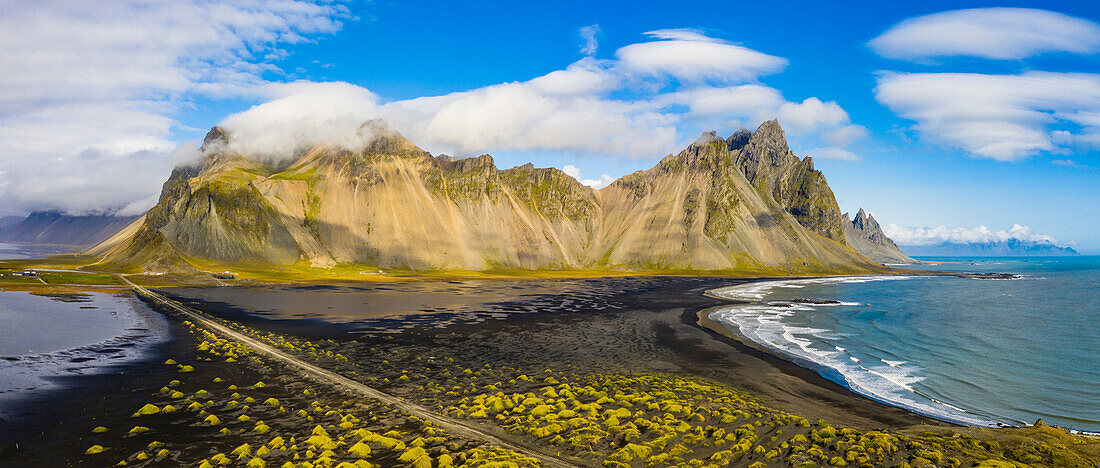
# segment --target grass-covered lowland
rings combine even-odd
[[[191,268],[172,273],[151,274],[135,268],[102,268],[99,257],[71,254],[31,260],[0,260],[0,273],[37,269],[72,270],[65,272],[41,272],[46,283],[63,283],[73,285],[122,285],[115,275],[123,274],[139,283],[152,286],[221,284],[359,282],[426,280],[595,278],[635,276],[721,276],[739,278],[804,276],[828,276],[818,268],[779,268],[747,265],[741,268],[718,270],[670,269],[661,267],[633,269],[526,269],[504,268],[484,270],[422,270],[381,268],[367,264],[338,264],[326,267],[313,266],[304,260],[287,265],[243,261],[228,263],[199,259],[188,259]],[[14,277],[6,274],[0,278],[0,285],[42,285],[39,280]],[[912,270],[899,270],[883,266],[877,273],[888,274],[894,273],[911,274]],[[833,271],[827,275],[866,274],[865,270]]]

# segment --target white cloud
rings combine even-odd
[[[595,189],[601,189],[611,184],[616,179],[611,176],[607,174],[601,174],[598,180],[590,179],[585,179],[581,180],[581,184],[591,187]]]
[[[1089,166],[1084,165],[1072,160],[1052,160],[1051,163],[1055,165],[1073,168],[1078,169],[1088,169]]]
[[[952,73],[889,73],[881,74],[875,89],[876,99],[904,118],[916,121],[916,128],[924,135],[940,143],[960,148],[977,156],[1004,161],[1019,160],[1036,153],[1055,149],[1055,139],[1075,139],[1084,144],[1100,141],[1100,74],[1029,72],[1018,75],[995,75]],[[1054,126],[1067,124],[1076,127],[1073,131],[1055,130]]]
[[[607,174],[603,174],[597,179],[583,179],[581,176],[581,171],[576,167],[571,165],[567,165],[561,168],[566,174],[576,179],[583,184],[597,190],[605,187],[615,181],[615,178]]]
[[[581,53],[587,56],[592,56],[596,53],[598,46],[597,36],[601,30],[597,24],[587,26],[583,27],[579,31],[579,35],[584,42],[580,50]]]
[[[969,56],[996,59],[1021,59],[1048,52],[1067,52],[1081,54],[1090,54],[1100,51],[1100,25],[1087,20],[1045,10],[1021,8],[978,8],[950,11],[912,18],[903,21],[869,42],[869,46],[881,55],[890,58],[915,60],[951,56]]]
[[[443,96],[393,102],[381,107],[380,116],[415,142],[433,150],[468,155],[491,151],[531,151],[535,150],[568,151],[591,154],[620,155],[631,157],[652,157],[656,150],[674,146],[676,141],[675,121],[647,104],[616,100],[600,94],[562,96],[543,92],[530,82],[502,84]]]
[[[667,95],[661,104],[679,104],[687,106],[689,115],[698,117],[721,116],[732,118],[746,118],[752,120],[765,120],[765,116],[775,116],[781,107],[787,103],[780,92],[773,88],[757,84],[747,84],[727,87],[700,87]]]
[[[848,115],[837,103],[810,97],[801,103],[789,103],[778,90],[751,81],[766,69],[780,69],[787,61],[705,36],[694,30],[657,30],[646,34],[655,40],[618,49],[615,60],[599,60],[588,56],[560,70],[523,82],[504,83],[447,95],[392,102],[379,106],[379,116],[417,143],[431,151],[467,155],[498,151],[553,151],[647,159],[676,150],[704,126],[732,132],[731,124],[754,125],[777,116],[793,135],[815,139],[819,133],[832,132],[850,124]],[[695,80],[720,75],[722,79],[703,84]]]
[[[95,58],[64,65],[67,74],[88,75],[85,93],[51,101],[48,93],[76,86],[65,79],[39,89],[29,84],[38,72],[19,72],[0,77],[12,86],[0,89],[0,100],[16,110],[0,112],[0,157],[4,163],[0,195],[14,201],[4,207],[55,208],[77,211],[111,207],[134,211],[157,193],[173,161],[194,157],[194,141],[176,150],[173,113],[197,98],[249,96],[265,102],[223,119],[235,149],[262,159],[292,159],[301,149],[323,143],[353,149],[361,142],[356,132],[361,122],[378,117],[430,152],[466,155],[507,151],[563,152],[579,156],[653,158],[679,149],[703,130],[732,131],[734,126],[751,126],[778,116],[788,128],[793,146],[842,148],[844,137],[826,144],[820,141],[851,126],[847,113],[834,102],[809,97],[800,103],[789,103],[779,91],[756,81],[761,75],[782,70],[787,60],[711,38],[695,30],[664,30],[649,32],[650,41],[621,47],[610,61],[587,56],[564,68],[526,81],[503,83],[445,95],[387,102],[367,89],[347,83],[267,83],[260,74],[276,66],[257,57],[286,57],[277,45],[336,30],[343,11],[327,4],[280,2],[273,11],[208,4],[195,0],[142,8],[112,6],[101,15],[94,11],[60,12],[47,8],[41,13],[65,20],[52,26],[80,30],[97,41]],[[37,31],[34,52],[45,56],[66,45],[49,39],[49,31]],[[134,50],[144,65],[125,64],[118,81],[103,79],[113,72],[102,67],[122,63]],[[606,174],[594,179],[577,178],[588,186],[603,187],[613,179]],[[30,97],[26,97],[12,90],[20,85]],[[44,4],[61,11],[62,4]],[[22,24],[34,23],[24,15]]]
[[[949,228],[943,225],[933,228],[920,227],[916,228],[906,228],[893,223],[883,226],[884,233],[898,244],[912,246],[935,245],[942,243],[978,243],[1003,242],[1012,239],[1033,242],[1047,242],[1059,244],[1053,236],[1035,233],[1028,226],[1015,224],[1007,230],[992,231],[984,225],[973,228]]]
[[[652,31],[646,34],[659,40],[629,45],[618,49],[615,54],[622,66],[632,72],[647,75],[667,75],[686,81],[713,80],[727,82],[742,82],[755,79],[762,75],[781,71],[787,64],[787,60],[706,36],[699,31],[678,29]]]
[[[586,58],[573,63],[562,70],[557,70],[535,78],[526,83],[538,92],[551,95],[570,96],[576,96],[588,94],[598,94],[614,90],[622,86],[622,77],[614,73],[609,68],[610,62]]]
[[[849,115],[835,101],[823,102],[815,97],[809,97],[801,103],[786,102],[778,109],[778,119],[788,128],[794,130],[814,130],[823,126],[834,127],[849,122]]]
[[[230,149],[264,160],[284,160],[294,158],[304,151],[321,144],[335,145],[352,151],[361,149],[363,143],[358,137],[357,131],[363,123],[379,113],[376,107],[377,96],[364,88],[341,82],[316,83],[310,81],[263,85],[260,92],[275,99],[228,117],[220,123],[230,134]]]
[[[247,1],[228,3],[200,0],[149,2],[139,0],[90,3],[57,1],[23,2],[0,0],[0,42],[3,46],[0,63],[0,142],[0,164],[4,169],[0,190],[4,212],[51,208],[77,212],[122,207],[159,191],[159,186],[172,166],[174,113],[197,96],[231,96],[249,92],[265,82],[260,74],[278,69],[258,57],[272,54],[277,58],[287,55],[278,46],[306,41],[310,36],[338,31],[345,10],[332,4],[289,0],[263,4]]]
[[[817,158],[833,159],[845,161],[857,161],[861,160],[861,157],[850,151],[842,148],[834,147],[824,147],[807,151],[807,155]]]
[[[866,136],[868,132],[864,126],[854,125],[845,125],[830,131],[825,134],[825,139],[834,145],[842,146],[846,146]]]

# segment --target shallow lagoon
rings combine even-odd
[[[115,294],[95,292],[46,296],[22,291],[0,291],[0,419],[15,411],[18,402],[53,388],[58,377],[106,372],[111,366],[132,362],[143,357],[151,346],[166,337],[167,320],[128,293]]]

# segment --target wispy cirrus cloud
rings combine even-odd
[[[1059,166],[1067,167],[1077,169],[1090,169],[1090,167],[1079,163],[1073,160],[1063,159],[1056,159],[1051,161],[1052,164]]]
[[[1066,52],[1080,54],[1088,54],[1100,51],[1100,26],[1091,21],[1047,10],[1023,8],[976,8],[949,11],[912,18],[902,21],[868,43],[873,50],[884,57],[908,60],[924,60],[943,57],[965,56],[1008,60],[1025,58],[1049,52]]]
[[[583,54],[587,56],[593,56],[597,52],[598,46],[598,40],[597,35],[601,32],[598,24],[591,25],[580,28],[579,35],[583,42],[580,51]]]

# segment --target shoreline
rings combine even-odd
[[[324,366],[343,375],[363,374],[355,379],[430,407],[436,400],[420,400],[426,395],[415,387],[424,382],[445,382],[453,370],[501,368],[533,375],[555,369],[554,375],[582,379],[609,373],[703,379],[732,387],[789,414],[862,430],[889,430],[920,438],[930,430],[945,435],[952,431],[977,437],[1027,438],[1034,432],[1030,429],[991,433],[981,428],[951,425],[864,397],[780,356],[739,341],[732,333],[703,320],[707,311],[731,301],[706,295],[711,289],[754,280],[721,278],[639,278],[622,279],[482,282],[463,294],[478,295],[484,287],[516,294],[512,301],[486,303],[475,307],[486,319],[469,322],[456,321],[435,329],[438,311],[413,314],[383,324],[398,332],[367,337],[355,333],[348,324],[332,324],[311,317],[280,321],[239,303],[240,311],[230,312],[226,303],[188,303],[209,316],[231,319],[235,329],[255,331],[257,338],[276,332],[297,340],[309,335],[319,355],[330,351],[349,358]],[[184,391],[218,391],[233,383],[244,389],[262,378],[268,387],[240,392],[268,392],[256,402],[272,395],[285,403],[294,398],[307,405],[312,396],[303,397],[303,388],[319,390],[314,383],[247,358],[238,363],[204,361],[195,346],[206,337],[189,333],[180,321],[172,318],[173,338],[157,346],[156,357],[103,376],[81,376],[63,391],[37,395],[27,415],[0,433],[16,435],[20,450],[0,446],[0,467],[35,460],[44,466],[90,460],[82,452],[94,442],[108,447],[107,458],[133,460],[131,454],[154,442],[168,442],[172,461],[197,460],[216,450],[227,451],[242,441],[227,446],[220,435],[186,420],[188,411],[140,419],[158,424],[147,437],[122,436],[127,428],[139,422],[129,414],[152,396],[154,404],[177,403],[155,389],[173,379],[183,380]],[[303,428],[289,413],[278,415],[255,404],[275,430],[298,431]],[[161,360],[171,357],[195,365],[195,374],[180,374]],[[392,284],[366,287],[366,298],[391,294]],[[444,282],[412,285],[436,290],[428,294],[453,294]],[[485,430],[516,438],[496,425],[472,420]],[[102,436],[88,432],[98,424],[112,429]],[[542,294],[523,295],[525,288],[546,288]],[[407,383],[398,378],[407,372],[416,377]],[[232,398],[226,389],[217,406]],[[238,423],[249,434],[252,422]],[[123,393],[110,390],[119,385]]]
[[[952,425],[964,427],[1006,428],[1021,427],[1014,425],[1001,423],[990,420],[983,424],[976,421],[969,421],[961,417],[952,417],[947,414],[937,414],[932,410],[924,411],[875,394],[871,390],[858,391],[847,375],[842,370],[797,355],[780,348],[774,348],[756,341],[737,330],[710,318],[711,314],[727,307],[735,307],[739,305],[761,304],[762,298],[752,300],[727,298],[715,293],[721,287],[705,292],[708,296],[727,301],[729,305],[710,308],[697,312],[700,325],[745,345],[769,354],[799,367],[815,373],[824,379],[834,383],[852,393],[869,400],[903,410],[916,415]],[[777,279],[769,282],[782,283],[793,280],[798,282],[799,278]],[[850,278],[874,278],[881,275],[861,275]],[[831,373],[844,383],[825,376],[825,371]],[[950,404],[935,401],[940,404],[953,408]],[[968,275],[956,275],[962,277],[968,277]]]
[[[803,357],[778,347],[773,347],[757,341],[738,330],[735,324],[728,325],[710,318],[712,314],[725,308],[761,304],[766,302],[760,297],[752,298],[729,298],[715,293],[720,287],[705,292],[708,297],[726,301],[728,305],[699,310],[697,314],[697,324],[742,345],[771,355],[816,374],[863,398],[943,423],[961,427],[998,429],[1030,427],[1034,425],[1023,421],[1019,424],[1002,422],[994,419],[976,419],[967,412],[952,405],[927,396],[919,392],[914,392],[930,400],[929,404],[937,404],[945,407],[942,413],[933,409],[922,410],[919,406],[924,403],[909,403],[874,394],[872,390],[855,388],[850,376],[845,371],[817,361]],[[1000,276],[1011,276],[1015,279],[1019,279],[1019,275],[995,274],[954,273],[949,276],[989,280],[1009,279]],[[1075,434],[1093,437],[1100,437],[1100,433],[1064,426],[1056,426]],[[779,283],[800,278],[776,279],[770,282]],[[843,382],[824,376],[825,371]],[[860,275],[852,278],[879,276],[883,275]],[[961,413],[956,415],[949,412],[953,410]],[[925,277],[925,275],[917,274],[912,277]]]
[[[0,405],[0,421],[11,419],[14,415],[25,411],[24,404],[40,396],[71,390],[63,382],[112,373],[115,369],[128,367],[149,359],[162,344],[171,339],[169,320],[129,294],[116,291],[96,291],[97,296],[63,290],[39,291],[2,290],[0,296],[25,293],[42,299],[8,297],[12,301],[26,308],[36,308],[39,316],[61,315],[51,319],[72,325],[72,321],[80,322],[79,314],[96,313],[95,323],[111,323],[109,327],[90,330],[92,323],[86,322],[73,328],[68,336],[50,336],[44,340],[26,342],[15,340],[17,344],[34,348],[10,348],[0,359]],[[20,329],[16,321],[16,330],[26,333],[44,333],[43,329]],[[50,305],[53,300],[64,303]],[[38,303],[32,306],[27,300]]]
[[[365,284],[356,289],[367,297],[398,297],[407,289],[425,290],[420,303],[431,303],[435,294],[475,294],[486,302],[480,306],[476,300],[454,309],[413,308],[384,317],[363,315],[352,321],[335,315],[324,318],[269,312],[269,298],[252,304],[256,307],[205,298],[169,287],[156,290],[209,314],[266,331],[315,338],[336,338],[340,336],[383,337],[390,333],[368,331],[387,328],[400,329],[411,342],[407,346],[426,347],[425,352],[438,352],[439,345],[449,350],[456,344],[440,345],[430,337],[441,324],[456,333],[487,334],[505,330],[525,336],[542,327],[559,328],[559,334],[585,336],[567,344],[537,335],[531,338],[550,341],[538,353],[517,349],[502,350],[497,362],[533,361],[541,364],[539,353],[571,355],[552,361],[556,364],[579,363],[578,367],[598,367],[598,360],[606,366],[631,371],[670,371],[677,374],[715,377],[734,386],[755,388],[752,393],[783,403],[789,410],[863,427],[897,427],[915,424],[936,424],[935,420],[865,397],[773,353],[716,336],[714,332],[698,325],[698,313],[730,301],[704,294],[708,290],[757,279],[714,277],[630,277],[538,280],[513,280],[475,281],[476,288],[461,292],[450,290],[447,282]],[[624,356],[625,364],[605,357],[599,350],[609,354],[637,346],[656,347],[661,353],[650,362]],[[513,297],[501,298],[498,290],[504,290]],[[589,327],[582,326],[577,320],[588,320]],[[325,309],[324,303],[316,303],[317,310]],[[602,336],[592,336],[595,330],[601,330]],[[651,336],[642,340],[639,333]]]

